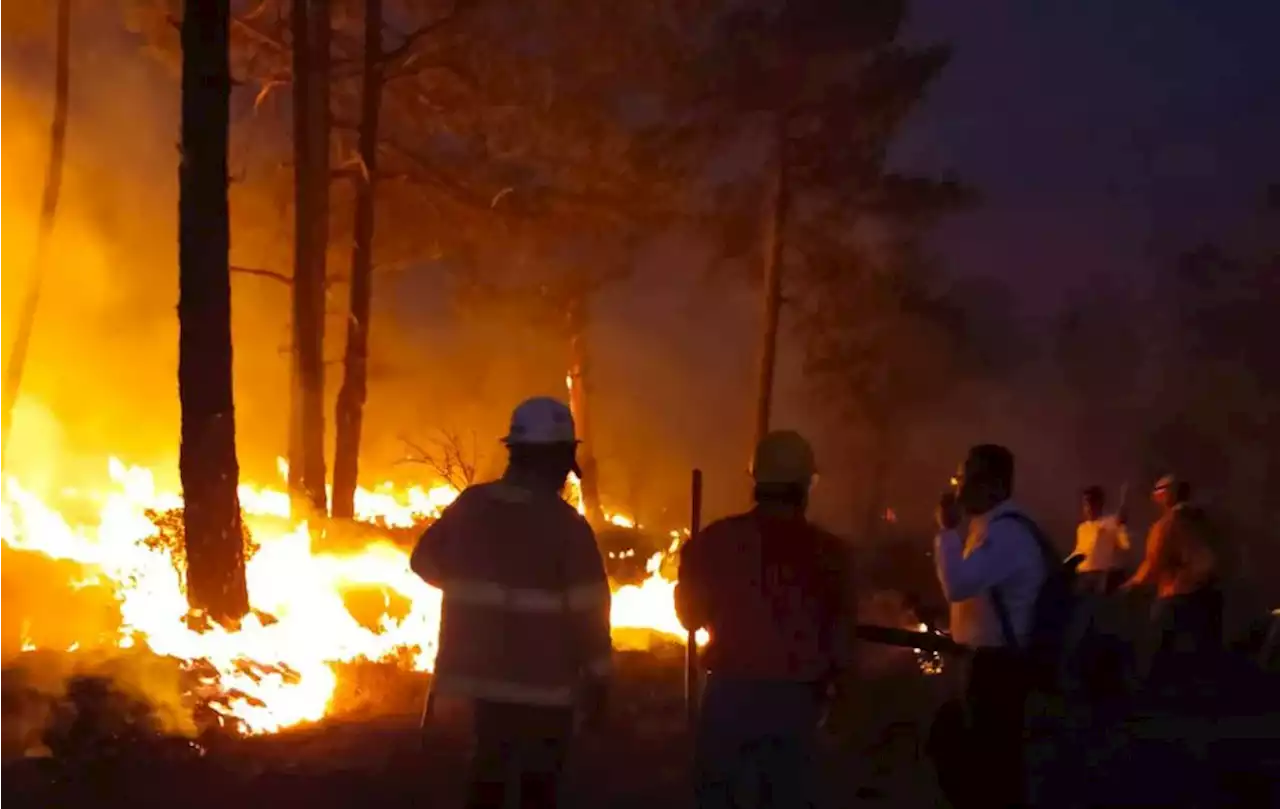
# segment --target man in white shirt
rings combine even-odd
[[[1036,600],[1048,572],[1048,560],[1033,522],[1013,503],[1014,456],[1006,447],[982,444],[971,449],[955,482],[956,490],[944,496],[936,514],[940,531],[935,541],[935,558],[940,585],[951,606],[951,631],[955,640],[974,647],[965,696],[982,772],[973,772],[963,802],[966,806],[1015,807],[1025,804],[1025,779],[1022,759],[1023,711],[1029,686],[1026,660],[1019,650],[1030,638]],[[958,530],[963,513],[970,518],[966,539]]]
[[[1123,502],[1119,511],[1113,515],[1105,515],[1105,491],[1097,485],[1085,489],[1082,496],[1083,518],[1077,529],[1076,544],[1072,555],[1084,557],[1078,569],[1082,590],[1103,595],[1112,592],[1123,583],[1127,559],[1131,546],[1127,531]]]

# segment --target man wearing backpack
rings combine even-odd
[[[962,804],[985,807],[1013,807],[1026,805],[1023,752],[1024,707],[1033,677],[1028,653],[1037,616],[1037,601],[1051,568],[1042,537],[1032,521],[1013,503],[1014,457],[1006,447],[988,444],[972,447],[955,482],[955,491],[944,495],[936,512],[940,531],[935,542],[935,560],[942,589],[951,606],[951,629],[954,639],[974,649],[966,685],[965,706],[970,728],[969,755],[974,757],[972,768],[965,768]],[[958,529],[964,515],[969,517],[967,536],[962,537]]]

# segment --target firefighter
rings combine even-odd
[[[769,433],[757,446],[752,467],[755,507],[749,512],[715,522],[686,544],[682,552],[675,598],[678,615],[686,629],[708,629],[710,640],[703,659],[708,674],[696,736],[696,786],[699,809],[731,807],[740,788],[765,788],[770,806],[808,806],[811,798],[809,776],[820,723],[837,674],[847,664],[850,635],[844,620],[852,616],[852,590],[841,542],[805,519],[809,493],[816,472],[812,448],[800,435],[790,430]]]
[[[555,807],[568,743],[578,718],[593,726],[602,716],[611,664],[610,591],[591,527],[561,496],[569,473],[577,470],[575,426],[569,408],[553,398],[531,398],[515,408],[505,441],[510,463],[500,480],[468,487],[422,536],[411,557],[411,570],[442,592],[441,622],[434,678],[424,717],[427,726],[444,722],[450,714],[470,724],[473,765],[466,806],[470,809],[504,806],[509,790],[518,789],[521,807]]]

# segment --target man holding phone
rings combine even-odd
[[[1014,457],[1006,447],[989,444],[972,447],[952,488],[942,496],[936,513],[939,532],[935,541],[935,560],[941,588],[951,606],[951,631],[955,640],[974,649],[966,684],[965,703],[973,737],[968,754],[982,760],[962,769],[951,798],[959,809],[965,807],[1018,807],[1026,804],[1023,747],[1024,706],[1030,683],[1027,661],[1022,652],[1033,628],[1036,601],[1048,572],[1036,525],[1013,501]],[[964,517],[969,519],[967,535],[962,537],[958,529]]]

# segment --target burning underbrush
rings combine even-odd
[[[166,659],[140,650],[77,653],[30,651],[6,661],[2,679],[4,757],[52,755],[62,758],[75,758],[94,748],[109,755],[107,748],[117,745],[133,746],[143,739],[166,737],[194,737],[198,711],[193,699],[193,678],[176,659]]]
[[[395,489],[388,485],[357,492],[357,526],[323,536],[290,519],[287,494],[276,489],[243,484],[240,494],[249,536],[246,570],[252,610],[237,631],[191,624],[183,590],[180,496],[158,489],[150,472],[111,460],[107,482],[98,489],[36,493],[6,475],[2,511],[6,746],[11,715],[21,715],[12,744],[37,748],[29,728],[57,726],[59,706],[104,699],[117,706],[151,705],[150,711],[124,710],[124,715],[146,714],[146,730],[189,737],[211,732],[250,735],[275,732],[335,715],[400,710],[407,692],[419,693],[434,662],[441,595],[408,570],[409,541],[457,495],[451,487]],[[619,648],[648,646],[655,635],[682,635],[672,607],[672,582],[662,576],[664,551],[646,562],[646,577],[616,588],[613,618]],[[101,695],[86,683],[111,683]]]

